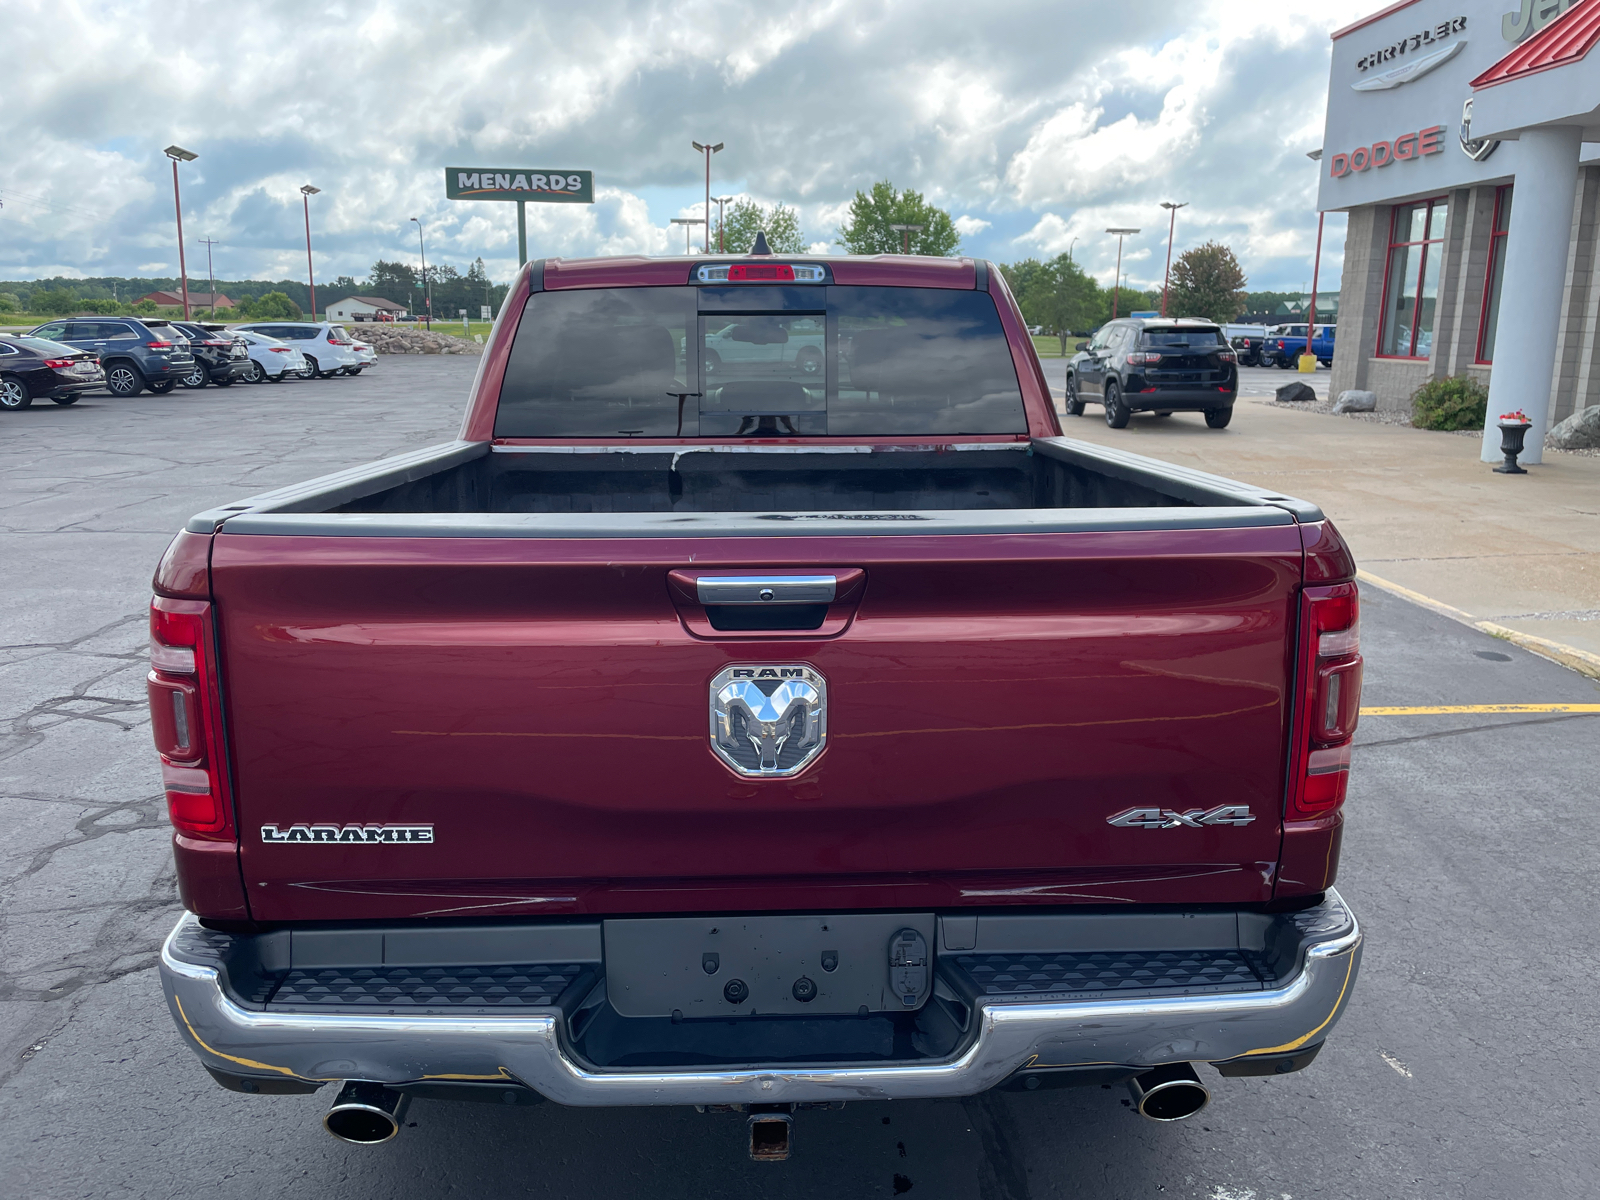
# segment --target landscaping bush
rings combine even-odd
[[[1473,378],[1459,376],[1429,381],[1412,394],[1412,425],[1418,428],[1440,431],[1483,429],[1486,416],[1489,390]]]

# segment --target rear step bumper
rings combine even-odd
[[[522,1007],[515,1013],[406,1013],[362,1011],[280,1011],[246,1005],[228,991],[221,961],[193,948],[209,936],[186,914],[163,945],[161,972],[169,1007],[181,1033],[213,1073],[292,1085],[350,1079],[384,1082],[522,1083],[556,1102],[577,1106],[748,1104],[957,1097],[987,1091],[1019,1071],[1115,1066],[1146,1067],[1175,1062],[1234,1063],[1231,1074],[1258,1074],[1318,1048],[1349,1000],[1363,947],[1359,924],[1337,893],[1329,890],[1323,903],[1292,918],[1302,933],[1291,974],[1267,987],[1197,994],[1049,999],[1006,991],[971,996],[968,1034],[951,1054],[936,1061],[670,1069],[596,1068],[583,1063],[567,1045],[565,1011],[555,1005]]]

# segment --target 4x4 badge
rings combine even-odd
[[[1181,813],[1170,809],[1148,808],[1131,808],[1106,819],[1111,826],[1126,828],[1169,829],[1184,827],[1197,828],[1217,825],[1244,826],[1254,821],[1254,817],[1247,806],[1219,806],[1210,810],[1192,809]]]

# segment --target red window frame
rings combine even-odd
[[[1492,365],[1492,357],[1485,357],[1484,348],[1490,330],[1488,325],[1491,302],[1498,276],[1495,268],[1501,243],[1508,235],[1509,228],[1502,229],[1502,218],[1506,201],[1514,185],[1508,184],[1497,187],[1492,225],[1488,251],[1478,334],[1474,362],[1479,365]]]
[[[1422,293],[1430,245],[1444,242],[1444,228],[1435,238],[1433,224],[1437,205],[1445,205],[1447,222],[1449,195],[1445,194],[1395,205],[1391,209],[1391,227],[1385,254],[1385,274],[1375,355],[1382,358],[1412,361],[1428,361],[1428,356],[1415,354],[1421,322]],[[1413,316],[1410,342],[1407,354],[1385,354],[1382,349],[1391,314],[1389,302],[1395,249],[1404,246],[1421,247],[1416,267],[1417,299],[1417,313]],[[1399,211],[1426,204],[1426,215],[1422,240],[1396,242],[1395,237]]]

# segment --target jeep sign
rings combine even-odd
[[[445,168],[447,198],[454,200],[518,201],[564,203],[594,203],[593,171],[461,168]]]

